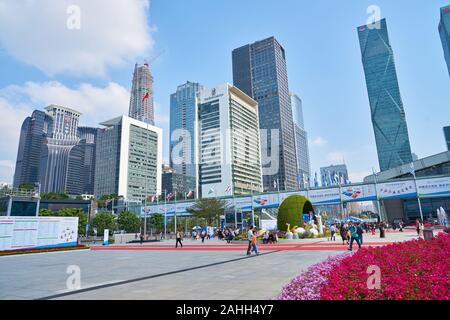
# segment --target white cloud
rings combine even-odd
[[[80,125],[86,125],[97,126],[101,122],[128,113],[129,101],[130,94],[128,90],[120,85],[112,82],[104,87],[97,87],[90,84],[82,84],[75,88],[69,88],[58,82],[53,81],[40,83],[28,82],[23,86],[9,86],[0,90],[0,113],[3,117],[0,121],[0,131],[2,134],[2,139],[0,139],[0,181],[5,181],[12,182],[12,178],[14,173],[14,166],[16,158],[21,125],[26,117],[31,115],[32,111],[36,109],[44,110],[42,109],[50,104],[58,104],[70,107],[83,113],[80,119]]]
[[[311,144],[319,146],[322,146],[328,143],[328,141],[322,137],[320,136],[319,136],[315,138],[311,141]]]
[[[40,83],[32,82],[28,82],[23,86],[12,85],[0,90],[0,96],[8,100],[10,104],[15,105],[20,104],[27,107],[29,116],[34,109],[42,109],[48,105],[55,104],[67,106],[81,112],[80,124],[85,125],[98,125],[98,123],[120,115],[128,113],[130,94],[128,89],[116,83],[110,82],[106,87],[97,87],[90,84],[83,83],[76,88],[70,88],[56,81],[49,81]]]
[[[0,4],[0,45],[8,54],[25,63],[37,67],[48,75],[67,73],[78,75],[87,75],[100,76],[104,75],[108,67],[121,65],[147,55],[153,46],[152,31],[148,24],[149,0],[40,0],[19,1],[15,0],[3,0]],[[68,29],[68,19],[73,18],[73,12],[67,11],[72,4],[80,8],[80,29]]]

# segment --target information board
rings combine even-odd
[[[72,246],[77,244],[78,234],[78,217],[4,217],[0,219],[0,251],[7,250],[12,250],[36,248],[42,248],[62,246]]]

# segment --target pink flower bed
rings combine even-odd
[[[310,266],[307,271],[294,278],[290,283],[283,288],[281,294],[274,299],[281,300],[320,300],[320,290],[328,282],[327,277],[333,269],[337,267],[343,259],[351,255],[351,253],[346,253],[331,257],[317,264]]]
[[[292,280],[288,285],[284,287],[277,299],[286,300],[298,299],[305,300],[315,300],[319,299],[332,300],[374,300],[378,299],[395,300],[450,300],[450,234],[439,234],[435,239],[426,241],[421,239],[392,244],[387,246],[362,248],[352,255],[346,254],[333,257],[311,267],[304,273]],[[369,289],[367,285],[368,276],[367,269],[371,265],[380,267],[380,289]]]

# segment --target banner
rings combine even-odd
[[[279,202],[278,198],[279,194],[275,193],[276,194],[265,194],[261,195],[253,196],[253,207],[256,208],[278,208],[279,204]]]
[[[317,205],[318,204],[328,204],[339,203],[340,201],[340,195],[339,188],[331,188],[327,189],[323,189],[313,190],[308,191],[309,199],[312,203],[313,204]]]
[[[78,244],[78,217],[4,217],[0,219],[0,251],[5,250],[10,250],[67,246],[73,246]]]
[[[421,179],[416,181],[419,195],[421,197],[428,197],[439,196],[450,195],[450,177],[446,177],[444,178]]]
[[[370,184],[368,185],[350,186],[346,186],[341,188],[341,193],[342,201],[344,202],[363,201],[376,200],[376,192],[375,185]]]
[[[417,196],[415,187],[413,179],[408,181],[395,182],[385,183],[381,183],[377,185],[378,195],[379,199],[400,198],[411,197],[415,197]]]

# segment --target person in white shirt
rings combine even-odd
[[[248,231],[247,234],[248,244],[247,255],[250,255],[251,253],[252,244],[253,232],[253,228],[255,227],[251,226],[250,226]]]

